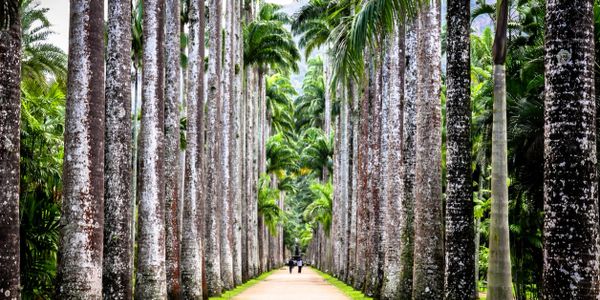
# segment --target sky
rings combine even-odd
[[[47,17],[52,25],[52,29],[56,34],[50,37],[50,42],[67,52],[68,48],[69,14],[69,0],[38,0],[42,7],[48,8]],[[291,15],[292,15],[308,2],[308,0],[266,0],[266,2],[276,3],[283,6],[283,11]],[[299,73],[291,75],[291,80],[295,88],[300,92],[301,82],[306,71],[306,66],[304,58],[299,64]],[[479,18],[473,23],[473,27],[477,30],[489,25],[489,21]],[[442,11],[445,16],[445,1],[442,1]],[[444,17],[442,17],[443,21],[441,22],[445,23]],[[473,6],[475,1],[471,0]],[[107,6],[105,1],[105,11]]]
[[[68,48],[69,15],[69,0],[39,0],[41,6],[49,9],[47,15],[49,20],[52,25],[52,29],[56,34],[50,38],[52,43],[67,52]],[[283,6],[287,9],[292,8],[292,11],[295,11],[295,7],[299,7],[301,3],[306,1],[290,0],[267,0],[267,2],[275,3]],[[105,0],[105,7],[107,6]]]

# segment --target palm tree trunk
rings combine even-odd
[[[381,179],[381,175],[382,153],[381,148],[382,126],[382,62],[383,54],[381,46],[377,46],[373,52],[373,59],[370,72],[372,77],[369,82],[373,85],[369,89],[369,99],[371,103],[371,108],[369,120],[370,127],[369,142],[369,159],[368,163],[369,185],[369,235],[369,245],[367,249],[367,280],[365,290],[366,294],[378,298],[381,285],[381,275],[383,250],[380,246],[383,221],[381,211],[382,206]],[[381,37],[377,38],[381,41]]]
[[[234,286],[242,285],[242,210],[243,188],[242,174],[243,164],[243,156],[242,137],[244,136],[242,130],[243,99],[242,80],[242,73],[240,68],[243,64],[243,41],[241,24],[240,20],[241,16],[241,8],[242,4],[241,0],[233,0],[233,9],[232,18],[233,33],[232,37],[233,41],[233,61],[231,73],[233,90],[231,123],[232,125],[232,143],[231,147],[233,155],[230,163],[233,192],[232,196],[233,200],[232,210],[232,245],[233,267],[233,274]]]
[[[4,199],[0,204],[0,266],[0,290],[7,299],[20,299],[20,257],[19,253],[20,245],[19,197],[20,179],[20,109],[21,105],[20,94],[21,66],[21,30],[20,17],[17,13],[11,17],[9,27],[0,29],[0,81],[0,134],[4,141],[0,146],[0,182],[3,186],[0,190],[0,199]]]
[[[354,287],[359,290],[362,290],[365,284],[366,276],[366,263],[367,241],[369,237],[368,227],[369,213],[369,195],[367,194],[369,181],[368,172],[368,163],[369,159],[368,154],[369,150],[368,146],[369,128],[369,112],[370,106],[368,96],[369,83],[364,83],[364,91],[360,101],[360,105],[358,121],[358,128],[357,175],[357,185],[358,189],[357,193],[356,238],[356,270],[354,283]]]
[[[490,225],[490,234],[488,266],[488,299],[495,300],[512,299],[512,288],[508,222],[507,151],[506,92],[506,74],[504,65],[506,53],[506,36],[508,16],[508,7],[507,0],[502,0],[497,3],[496,34],[493,47],[494,65],[494,94],[492,140],[492,201]]]
[[[198,109],[197,124],[197,136],[198,140],[197,157],[197,169],[201,174],[205,174],[206,170],[206,152],[205,148],[206,122],[205,76],[205,29],[206,25],[205,14],[205,0],[195,1],[197,21],[197,30],[194,34],[197,40],[198,48],[198,54],[193,56],[198,60],[198,78],[195,92],[198,96],[197,111]],[[207,298],[208,292],[206,274],[205,250],[204,249],[206,232],[205,228],[206,222],[206,175],[199,175],[197,188],[198,192],[196,214],[196,221],[198,240],[198,246],[201,264],[202,292],[203,298]],[[191,53],[191,46],[188,46],[188,53]],[[186,86],[189,91],[189,79]],[[190,28],[194,27],[190,23]]]
[[[402,245],[400,228],[394,224],[401,218],[402,175],[403,141],[402,137],[403,131],[404,79],[404,27],[398,21],[392,35],[387,40],[386,52],[390,55],[385,57],[384,76],[383,109],[384,113],[382,147],[384,163],[382,165],[383,182],[384,189],[383,196],[385,208],[381,212],[384,216],[382,239],[381,245],[385,252],[383,266],[383,279],[381,293],[381,299],[398,299],[400,272],[400,252]]]
[[[221,111],[222,104],[221,79],[222,42],[221,14],[222,6],[219,0],[209,0],[209,9],[209,46],[208,91],[207,107],[208,115],[207,131],[206,180],[206,205],[205,218],[206,222],[205,233],[206,244],[205,255],[207,286],[208,296],[220,295],[222,289],[220,255],[220,221],[221,215],[220,202],[224,199],[220,199],[222,174],[219,144]]]
[[[447,177],[446,220],[446,241],[445,298],[450,299],[471,299],[475,294],[475,268],[474,229],[471,168],[471,138],[470,134],[471,118],[470,91],[470,2],[466,0],[453,0],[448,2],[447,22],[452,22],[453,26],[448,27],[447,106]]]
[[[131,93],[130,68],[131,36],[131,6],[130,1],[109,1],[108,6],[109,18],[106,71],[105,140],[105,191],[104,198],[105,202],[104,215],[105,222],[104,233],[103,283],[104,297],[108,299],[131,299],[132,295],[133,253],[132,226],[132,204],[134,200],[131,187],[131,176],[130,161],[132,153],[131,144]]]
[[[202,183],[201,178],[202,166],[201,161],[203,141],[200,137],[203,130],[202,116],[204,112],[203,106],[204,80],[204,26],[203,21],[204,1],[191,1],[189,9],[189,29],[188,82],[197,83],[186,85],[187,99],[187,126],[186,133],[187,143],[185,153],[184,205],[182,222],[181,259],[182,294],[184,299],[202,299],[203,294],[202,279],[202,249],[201,228],[197,225],[202,222],[201,215],[202,211]]]
[[[596,158],[596,145],[594,75],[594,36],[593,1],[588,0],[575,3],[564,1],[549,0],[547,4],[546,17],[546,50],[545,63],[546,67],[545,112],[545,187],[544,192],[545,202],[544,240],[543,295],[544,299],[596,299],[600,292],[598,257],[598,217]]]
[[[163,144],[164,140],[164,66],[163,62],[164,52],[164,18],[163,14],[164,6],[164,0],[146,0],[144,4],[144,41],[142,81],[143,89],[143,112],[141,126],[140,155],[141,162],[140,167],[139,192],[140,197],[139,214],[138,256],[135,295],[135,299],[150,299],[166,297],[165,239],[164,190]]]
[[[169,299],[181,299],[182,295],[180,277],[180,250],[179,227],[179,201],[181,190],[179,186],[181,173],[179,164],[180,144],[180,115],[179,106],[181,89],[180,74],[180,12],[178,0],[166,0],[165,6],[166,12],[166,42],[165,107],[165,154],[164,159],[165,167],[165,225],[166,233],[165,237],[167,284],[167,294]]]
[[[64,163],[63,170],[63,198],[61,224],[61,239],[59,249],[59,257],[57,290],[59,298],[100,299],[102,294],[102,264],[104,213],[104,113],[105,98],[104,93],[103,14],[103,1],[80,1],[72,0],[71,5],[71,17],[69,55],[68,93],[66,106]]]
[[[414,269],[413,274],[413,299],[441,299],[443,295],[443,270],[444,266],[443,233],[441,169],[441,69],[440,28],[440,1],[436,0],[424,6],[419,14],[418,43],[418,76],[416,112],[416,157],[415,172],[416,176],[415,211]]]
[[[359,189],[358,190],[359,150],[359,106],[359,101],[357,84],[350,78],[348,85],[348,101],[351,101],[350,123],[351,133],[351,165],[349,168],[350,179],[348,181],[351,188],[349,192],[349,201],[348,218],[349,222],[348,229],[348,244],[347,275],[347,282],[354,286],[356,281],[357,259],[357,212]]]
[[[404,86],[403,125],[403,136],[402,163],[401,168],[402,180],[401,209],[399,226],[401,249],[399,264],[399,290],[398,295],[399,299],[408,299],[412,298],[412,290],[414,246],[414,221],[415,179],[416,147],[415,143],[416,123],[416,104],[417,82],[417,29],[415,19],[408,21],[406,28],[405,43],[406,47],[406,65]]]
[[[224,44],[223,55],[223,65],[221,79],[222,87],[221,126],[219,145],[220,149],[220,166],[223,176],[220,181],[222,186],[221,192],[223,195],[220,205],[221,209],[220,227],[220,252],[221,278],[224,290],[229,290],[233,288],[233,261],[231,243],[232,236],[231,215],[230,209],[233,203],[232,190],[230,171],[230,157],[233,149],[230,148],[232,138],[231,134],[232,122],[231,124],[233,90],[232,81],[232,62],[233,54],[232,50],[233,44],[232,24],[233,2],[230,0],[226,0],[225,21],[223,33]]]

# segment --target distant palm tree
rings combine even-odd
[[[22,63],[21,67],[23,79],[32,79],[42,83],[46,83],[46,75],[52,76],[58,80],[65,80],[67,72],[66,66],[67,58],[66,54],[59,47],[47,42],[55,32],[49,29],[51,25],[46,15],[49,9],[40,7],[40,3],[34,0],[24,0],[20,2],[22,34]]]

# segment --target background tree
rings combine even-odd
[[[493,47],[494,77],[494,107],[492,135],[492,202],[490,228],[490,248],[488,272],[488,280],[489,298],[493,300],[500,299],[512,299],[512,295],[509,239],[508,218],[507,156],[506,103],[506,78],[505,65],[507,44],[508,0],[497,1],[496,30]]]

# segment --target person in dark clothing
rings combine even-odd
[[[303,263],[302,259],[301,259],[297,261],[298,271],[299,275],[300,274],[302,269]]]
[[[296,265],[296,262],[292,259],[290,257],[289,263],[288,261],[289,272],[291,275],[294,266]]]

